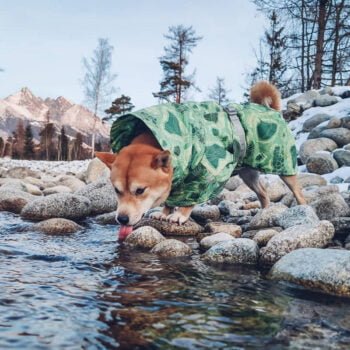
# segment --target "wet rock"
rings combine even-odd
[[[225,185],[225,188],[230,191],[233,191],[237,189],[243,182],[241,178],[237,175],[230,178]]]
[[[279,232],[273,229],[264,229],[266,230],[261,230],[256,233],[253,237],[252,239],[257,243],[259,247],[263,247],[267,245],[268,241],[273,237],[279,233]]]
[[[110,169],[101,161],[97,158],[93,158],[90,162],[87,169],[86,176],[86,182],[88,183],[92,183],[99,180],[104,179],[108,179],[110,176]]]
[[[273,264],[285,255],[296,249],[303,248],[324,248],[332,238],[334,234],[334,226],[328,221],[321,221],[317,226],[303,225],[292,226],[271,238],[265,247],[260,250],[260,262],[265,265],[269,265]]]
[[[21,216],[26,219],[37,220],[43,220],[51,218],[65,218],[74,220],[78,220],[86,217],[91,211],[91,203],[89,199],[85,197],[73,194],[65,193],[58,194],[54,194],[46,197],[42,197],[34,200],[25,205],[21,212]]]
[[[138,248],[150,249],[152,248],[159,243],[165,240],[166,240],[166,238],[154,228],[149,226],[144,226],[135,230],[130,234],[126,237],[125,242],[128,245]]]
[[[335,230],[335,234],[338,235],[344,236],[346,237],[350,232],[350,217],[337,217],[330,219],[330,220],[334,226]]]
[[[334,151],[332,155],[337,162],[338,163],[339,167],[344,166],[350,166],[350,151],[348,150],[346,150],[338,149]]]
[[[303,188],[311,186],[323,186],[327,185],[327,182],[321,175],[309,173],[303,173],[297,175],[299,185]]]
[[[191,219],[185,222],[184,224],[180,225],[176,223],[169,223],[169,222],[146,218],[147,219],[142,219],[139,223],[134,226],[134,229],[144,226],[150,226],[154,228],[166,236],[176,235],[183,236],[196,236],[199,232],[204,232],[204,228],[192,220]]]
[[[44,195],[49,195],[59,193],[70,193],[72,192],[71,188],[61,185],[57,185],[59,186],[55,186],[44,189],[43,192]]]
[[[345,201],[343,197],[338,193],[332,193],[326,196],[322,196],[310,203],[311,206],[315,211],[318,217],[322,220],[331,220],[337,217],[343,217],[350,216],[350,209],[348,205]]]
[[[91,203],[91,214],[94,215],[109,212],[116,210],[117,206],[117,198],[114,187],[109,179],[104,179],[89,184],[85,186],[81,189],[75,192],[76,196],[77,195],[83,196],[89,199]]]
[[[0,211],[7,211],[15,213],[20,213],[23,207],[36,198],[36,197],[26,192],[17,190],[9,189],[2,189],[2,186],[0,189]]]
[[[320,138],[308,140],[304,142],[303,142],[300,148],[299,155],[301,160],[304,165],[307,161],[309,157],[320,151],[330,151],[330,152],[336,149],[337,145],[335,141],[334,141],[329,138],[324,137]]]
[[[200,246],[205,249],[208,249],[217,244],[221,242],[236,239],[231,235],[227,233],[221,232],[220,233],[216,233],[211,235],[204,238],[200,241]]]
[[[330,154],[322,153],[319,152],[312,155],[307,159],[306,163],[306,167],[309,172],[314,173],[321,175],[325,174],[330,173],[338,169],[338,164]]]
[[[257,244],[252,240],[244,238],[239,238],[230,240],[219,243],[210,248],[207,252],[202,255],[202,259],[207,262],[214,263],[246,264],[256,264],[258,259],[259,250]]]
[[[55,185],[61,185],[69,187],[73,192],[75,192],[85,187],[85,183],[82,181],[73,176],[67,175],[65,175],[61,177]]]
[[[312,207],[307,205],[297,205],[284,211],[276,216],[275,221],[276,225],[286,229],[293,226],[305,224],[306,225],[316,225],[319,223],[319,219]]]
[[[77,224],[73,221],[62,218],[53,218],[51,219],[45,220],[33,225],[32,228],[33,230],[42,232],[47,234],[54,235],[62,235],[74,233],[83,229],[83,227]]]
[[[95,221],[100,224],[102,225],[115,224],[116,224],[116,211],[113,211],[113,212],[102,214],[99,215],[95,217]]]
[[[194,220],[201,222],[205,222],[208,220],[213,220],[215,221],[220,219],[220,211],[217,205],[196,205],[192,211],[191,216]]]
[[[317,126],[325,121],[327,121],[331,119],[331,116],[327,114],[321,113],[317,114],[316,114],[307,120],[303,123],[303,127],[302,131],[304,132],[308,132],[310,131]]]
[[[241,236],[242,230],[240,226],[238,225],[220,222],[211,222],[213,223],[208,223],[205,227],[205,231],[213,233],[218,233],[223,232],[237,238]]]
[[[320,133],[321,137],[332,139],[339,147],[341,147],[350,143],[350,130],[342,127],[343,128],[329,129],[324,130]]]
[[[345,296],[350,296],[350,251],[325,249],[306,248],[296,250],[282,257],[272,268],[269,274],[270,278],[274,280],[282,280],[292,282],[308,288],[316,289],[328,293]]]
[[[276,217],[287,209],[287,206],[286,206],[282,204],[279,203],[275,204],[271,204],[268,208],[262,209],[254,216],[250,223],[249,228],[250,230],[255,229],[267,228],[271,227],[275,225],[275,219]]]
[[[315,99],[314,104],[316,106],[320,107],[324,107],[332,105],[337,103],[338,102],[338,98],[334,96],[327,95],[323,95]]]
[[[157,254],[158,256],[166,258],[171,257],[175,257],[188,256],[192,254],[192,249],[186,244],[178,240],[174,239],[167,239],[163,241],[162,241],[154,246],[151,251],[151,253]]]
[[[266,189],[269,197],[272,202],[276,202],[280,201],[283,196],[289,192],[288,188],[281,179],[277,178],[277,179],[272,181],[272,182],[267,183]]]
[[[27,177],[40,178],[40,173],[36,171],[34,171],[28,168],[18,166],[20,167],[14,167],[8,170],[6,176],[10,178],[19,179],[23,179]]]

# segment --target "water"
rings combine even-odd
[[[150,254],[127,250],[116,243],[116,226],[100,226],[90,222],[84,223],[86,231],[69,236],[55,237],[25,230],[29,224],[12,214],[0,213],[0,349],[245,349],[350,349],[350,300],[306,291],[300,288],[267,280],[264,272],[242,266],[220,267],[210,267],[200,261],[198,252],[191,258],[162,261]],[[188,241],[196,248],[195,241]]]

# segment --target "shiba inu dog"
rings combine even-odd
[[[133,227],[149,209],[165,204],[162,211],[152,213],[151,217],[181,224],[187,221],[195,204],[203,203],[219,193],[235,169],[247,186],[257,194],[263,208],[267,207],[270,202],[263,184],[259,179],[259,171],[278,174],[294,194],[299,204],[304,204],[305,200],[297,183],[297,156],[294,139],[287,125],[280,114],[281,99],[278,90],[267,82],[262,81],[252,87],[250,95],[251,103],[240,105],[232,103],[225,109],[214,102],[176,104],[172,103],[155,106],[125,115],[114,122],[111,131],[111,140],[112,148],[116,153],[97,152],[96,156],[111,169],[111,181],[114,187],[118,201],[116,218],[121,226],[119,238],[123,239],[131,232]]]

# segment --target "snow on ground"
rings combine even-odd
[[[333,94],[337,96],[341,96],[344,92],[349,91],[350,91],[350,86],[335,86],[331,88],[333,92]]]
[[[69,172],[76,173],[74,174],[87,170],[90,160],[77,161],[53,161],[17,160],[6,158],[0,158],[0,167],[4,168],[9,169],[16,167],[25,167],[35,171],[61,173],[61,174]]]

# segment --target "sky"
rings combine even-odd
[[[228,97],[238,102],[242,99],[246,73],[253,68],[256,62],[253,49],[256,48],[266,26],[266,21],[250,0],[122,0],[0,0],[0,68],[5,69],[0,74],[0,98],[4,98],[26,86],[35,94],[43,98],[63,96],[77,103],[84,103],[84,97],[81,82],[84,73],[82,63],[83,57],[90,57],[97,44],[98,38],[108,38],[110,43],[114,47],[112,72],[118,75],[114,84],[117,91],[115,97],[123,93],[130,96],[137,109],[156,104],[157,100],[152,96],[152,92],[158,91],[162,74],[159,59],[167,42],[164,36],[172,25],[192,25],[198,35],[204,36],[189,58],[188,72],[196,71],[196,83],[202,91],[189,93],[190,98],[198,101],[208,99],[208,91],[215,83],[217,76],[224,77],[227,86],[231,91]]]

